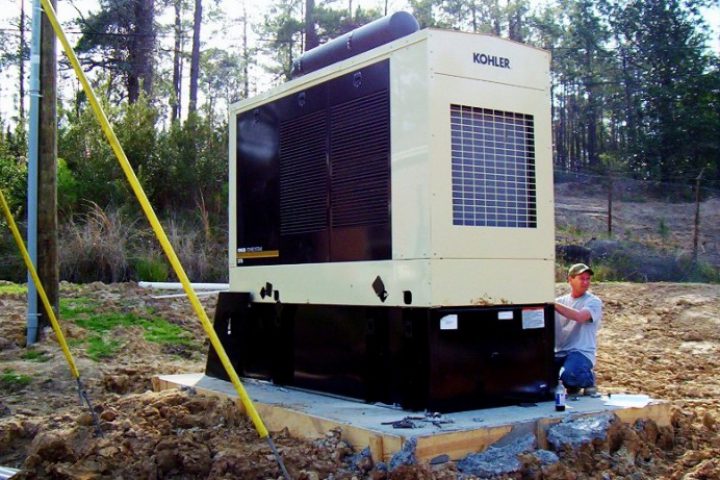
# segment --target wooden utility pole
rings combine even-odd
[[[57,315],[58,305],[59,274],[57,250],[57,148],[56,93],[56,37],[47,16],[43,13],[41,22],[40,75],[39,153],[38,170],[38,200],[37,271],[49,301]],[[38,301],[41,313],[38,324],[40,333],[44,326],[49,325],[48,314],[44,309],[42,301]],[[50,0],[55,9],[56,0]]]

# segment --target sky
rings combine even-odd
[[[7,120],[17,116],[18,110],[15,97],[17,93],[17,71],[13,69],[6,69],[0,73],[0,118]],[[242,15],[242,3],[246,2],[249,15],[253,21],[259,21],[271,4],[271,0],[238,0],[226,1],[220,0],[221,7],[226,11],[229,22]],[[62,23],[71,20],[77,16],[77,10],[86,13],[97,8],[98,0],[57,0],[57,13]],[[209,46],[221,48],[228,47],[237,48],[241,43],[241,28],[229,29],[229,33],[221,34],[214,33],[210,27],[203,31],[203,41]],[[19,17],[20,1],[25,1],[26,13],[31,10],[31,0],[0,0],[0,29],[8,29],[10,19]],[[704,15],[713,30],[711,45],[714,51],[720,54],[720,4],[712,9],[705,9]],[[384,9],[385,0],[336,0],[337,8],[352,1],[353,8],[359,5]],[[388,13],[407,8],[407,0],[388,0]],[[64,92],[60,92],[60,98],[72,96],[72,90],[78,87],[77,82],[70,82],[71,87],[66,87]],[[251,85],[251,90],[257,93],[266,89],[268,85]],[[66,33],[72,44],[77,38],[70,28]],[[252,78],[261,78],[258,72],[251,72]],[[189,65],[185,65],[185,75],[189,75]],[[187,86],[190,80],[183,78],[183,85]],[[544,2],[547,0],[530,0],[534,3]],[[173,19],[169,18],[162,23],[171,23]],[[187,12],[189,21],[193,12]],[[59,46],[57,55],[63,55]],[[187,105],[186,98],[182,104]]]

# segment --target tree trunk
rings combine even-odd
[[[243,77],[244,75],[243,84],[243,92],[244,98],[249,98],[250,94],[249,89],[249,69],[250,57],[248,45],[248,38],[247,31],[248,23],[247,10],[245,2],[243,2]]]
[[[193,40],[191,57],[190,78],[190,86],[188,112],[193,114],[197,109],[197,99],[199,74],[200,52],[200,33],[202,18],[202,0],[195,0],[195,6],[193,24]]]
[[[522,29],[522,11],[519,4],[513,4],[508,0],[508,35],[509,39],[520,42],[523,42]]]
[[[37,266],[38,275],[54,312],[58,313],[59,272],[57,254],[57,142],[56,99],[56,41],[54,32],[47,16],[43,13],[41,25],[40,94],[38,179]],[[45,309],[42,301],[38,299],[40,315],[38,325],[39,338],[42,334],[43,328],[49,325],[49,314]],[[56,0],[50,0],[52,5],[56,6]]]
[[[21,4],[19,24],[19,33],[20,37],[18,58],[19,64],[19,117],[21,124],[24,123],[25,115],[25,110],[24,105],[26,95],[25,90],[25,55],[27,47],[26,44],[26,36],[25,19],[24,0],[21,0],[20,4]]]
[[[139,78],[141,79],[143,91],[150,97],[152,96],[154,79],[154,73],[153,54],[155,46],[154,15],[154,0],[139,0],[138,3],[139,8],[138,13],[138,24],[139,38],[141,42],[139,51],[138,66]]]
[[[315,15],[314,17],[315,5],[314,0],[306,0],[305,19],[305,45],[304,50],[307,51],[318,46],[319,44],[319,40],[315,26]]]
[[[179,121],[181,114],[181,98],[182,74],[182,0],[175,0],[174,7],[175,14],[174,33],[173,72],[173,94],[174,96],[172,106],[171,121]]]
[[[138,0],[133,4],[135,25],[129,48],[129,58],[130,70],[127,79],[128,102],[134,103],[138,100],[141,88],[147,95],[151,97],[153,86],[153,52],[155,44],[154,21],[154,0]]]

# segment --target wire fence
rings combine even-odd
[[[583,185],[588,189],[588,193],[608,193],[608,186],[612,183],[612,194],[617,200],[626,201],[643,201],[654,200],[672,202],[695,201],[698,184],[695,177],[690,177],[669,182],[663,182],[655,180],[646,180],[633,178],[624,173],[600,174],[584,171],[571,171],[556,167],[554,170],[555,184],[560,185],[568,183],[574,183]],[[707,181],[699,180],[700,199],[705,200],[712,198],[720,198],[720,189],[709,186]]]
[[[601,175],[589,172],[573,172],[555,169],[555,207],[557,258],[559,264],[586,261],[606,268],[601,270],[607,280],[656,281],[720,281],[720,189],[704,186],[701,179],[682,182],[661,182],[635,179],[618,175]]]

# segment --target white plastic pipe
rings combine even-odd
[[[161,289],[170,290],[180,290],[184,288],[180,282],[151,282],[141,281],[137,284],[143,288]],[[229,283],[191,283],[194,290],[214,290],[218,291],[229,290]]]

